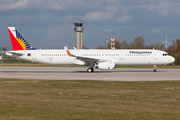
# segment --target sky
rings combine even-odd
[[[111,36],[115,36],[117,40],[121,41],[125,40],[129,43],[133,41],[135,37],[142,36],[145,40],[147,45],[154,44],[157,42],[161,42],[165,41],[166,33],[168,41],[172,44],[172,41],[180,38],[180,0],[0,0],[0,47],[3,46],[2,41],[9,48],[11,45],[8,31],[6,27],[15,27],[33,47],[40,48],[52,48],[54,45],[54,48],[60,48],[66,45],[70,47],[76,46],[76,38],[74,30],[74,22],[84,22],[83,41],[83,46],[90,48],[95,48],[101,45],[106,45],[106,39],[110,40]]]

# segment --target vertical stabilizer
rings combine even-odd
[[[8,27],[9,34],[11,41],[14,52],[16,50],[33,50],[34,49],[24,38],[20,33],[15,27]]]

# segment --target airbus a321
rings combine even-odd
[[[169,53],[160,50],[150,49],[118,49],[114,50],[106,49],[87,49],[89,50],[81,49],[82,50],[76,49],[70,49],[70,50],[66,47],[63,49],[36,49],[31,46],[24,38],[20,33],[15,27],[8,27],[9,34],[13,49],[13,51],[10,51],[6,52],[6,55],[20,59],[28,60],[29,61],[47,64],[62,65],[80,65],[89,66],[89,67],[86,72],[93,72],[94,68],[101,69],[115,69],[117,64],[118,65],[154,65],[154,67],[153,71],[155,72],[157,71],[156,66],[157,65],[169,64],[174,62],[176,60],[171,56],[167,54]]]

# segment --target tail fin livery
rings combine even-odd
[[[36,49],[32,47],[24,38],[20,33],[15,27],[8,27],[9,34],[11,41],[14,52],[16,50],[31,50]]]

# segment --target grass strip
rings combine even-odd
[[[55,120],[80,120],[84,119],[91,120],[107,120],[112,119],[117,120],[134,119],[159,120],[180,119],[180,81],[167,81],[153,82],[149,81],[133,82],[90,81],[81,81],[59,80],[61,81],[53,80],[39,80],[5,79],[0,79],[0,119],[4,120],[5,119],[21,120],[22,119],[33,120],[31,119],[48,120],[50,119]]]

